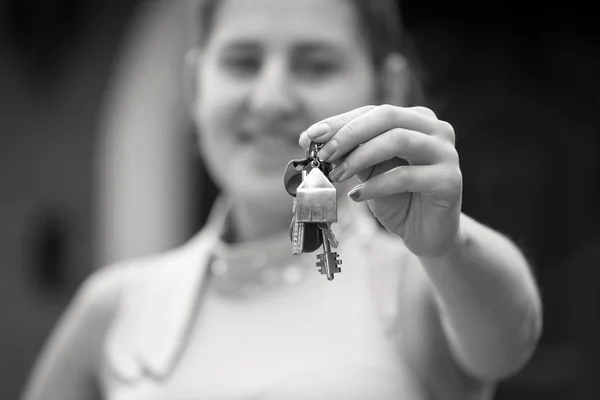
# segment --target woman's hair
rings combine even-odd
[[[408,50],[404,48],[408,41],[403,29],[400,11],[397,0],[349,0],[356,9],[363,31],[366,36],[368,46],[374,66],[380,68],[388,56],[393,53],[401,53],[411,58],[412,54],[406,54]],[[196,22],[196,44],[202,47],[209,37],[213,27],[214,17],[222,0],[199,0],[198,9],[195,16]]]

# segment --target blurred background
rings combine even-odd
[[[161,251],[183,242],[202,225],[215,194],[196,155],[192,128],[183,102],[185,85],[180,79],[183,55],[189,43],[184,21],[188,1],[0,0],[0,399],[16,399],[41,346],[79,284],[94,269],[124,258]],[[544,300],[545,329],[540,346],[528,366],[519,375],[501,384],[496,399],[599,399],[600,331],[598,308],[600,304],[600,212],[597,206],[600,195],[600,77],[600,33],[591,7],[581,0],[558,3],[503,2],[471,4],[463,0],[443,3],[421,0],[402,0],[402,11],[406,27],[416,43],[428,105],[455,127],[464,177],[464,211],[510,236],[522,247],[534,266]]]

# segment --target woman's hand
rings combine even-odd
[[[335,181],[344,182],[356,175],[361,183],[348,194],[355,201],[367,201],[372,212],[385,228],[403,239],[407,247],[416,255],[422,257],[439,257],[445,255],[459,239],[462,192],[462,176],[455,144],[455,133],[450,124],[437,118],[433,111],[423,107],[404,108],[388,105],[363,107],[320,121],[303,132],[298,142],[306,149],[310,141],[325,143],[318,154],[319,158],[333,163],[336,167],[329,176]]]

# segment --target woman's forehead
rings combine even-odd
[[[225,0],[216,14],[210,39],[219,42],[242,41],[249,41],[253,40],[286,43],[295,43],[324,41],[330,44],[355,44],[360,35],[357,27],[355,10],[349,0]]]

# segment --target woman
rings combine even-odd
[[[541,333],[541,307],[539,295],[525,258],[510,240],[461,213],[462,179],[452,126],[424,107],[406,107],[410,77],[407,61],[393,45],[399,27],[392,1],[330,0],[227,0],[203,2],[200,42],[189,58],[195,91],[191,107],[204,160],[221,193],[206,226],[186,244],[166,253],[109,267],[89,278],[70,307],[40,360],[24,399],[80,399],[95,396],[108,399],[333,399],[481,399],[492,398],[495,383],[519,370],[531,356]],[[336,166],[330,175],[337,187],[340,224],[334,224],[343,271],[331,283],[316,272],[314,254],[292,255],[288,233],[292,200],[282,186],[283,168],[289,160],[302,156],[310,141],[324,143],[318,156]]]

